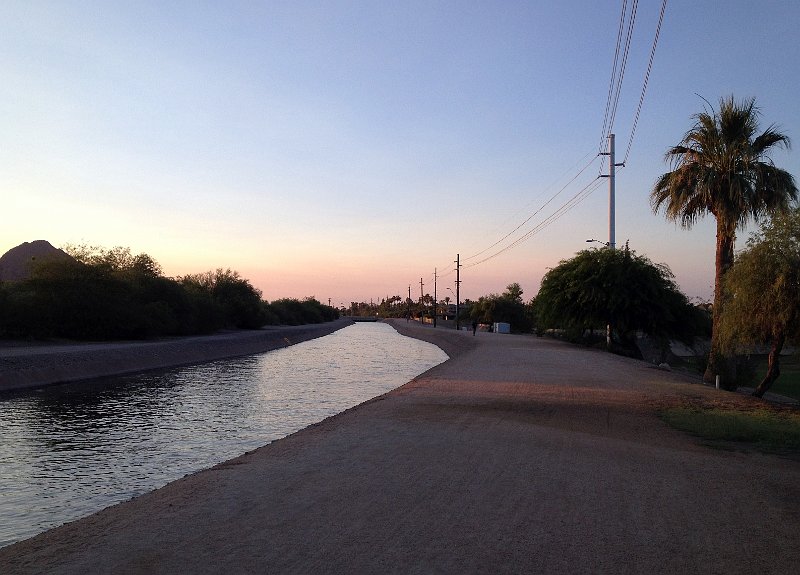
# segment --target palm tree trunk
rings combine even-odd
[[[768,358],[768,368],[767,373],[762,381],[755,390],[752,395],[759,397],[763,397],[764,393],[768,390],[780,374],[780,368],[779,364],[781,351],[785,342],[785,334],[782,329],[778,336],[774,338],[771,347]]]
[[[707,367],[703,378],[706,383],[714,383],[716,375],[720,375],[722,380],[722,387],[726,389],[735,389],[735,375],[730,364],[720,351],[719,334],[719,327],[724,307],[723,278],[725,273],[732,267],[734,260],[735,232],[735,226],[727,225],[718,215],[717,222],[714,299],[712,313],[712,330],[711,347]]]

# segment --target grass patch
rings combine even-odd
[[[800,400],[800,354],[796,353],[786,356],[781,356],[780,361],[781,374],[769,389],[770,392]],[[758,380],[752,386],[757,385],[766,373],[768,364],[767,360],[767,356],[755,356],[755,372]]]
[[[780,359],[781,374],[770,388],[769,392],[800,400],[800,353],[796,352],[790,355],[782,355]],[[747,367],[745,371],[750,372],[747,381],[739,381],[740,385],[755,388],[767,373],[768,361],[766,354],[753,355],[747,356]],[[691,373],[701,375],[705,369],[705,358],[698,356],[680,357],[674,367],[678,369],[684,369]]]
[[[753,409],[711,406],[680,406],[665,409],[661,413],[661,418],[671,426],[699,437],[714,441],[745,442],[761,450],[771,452],[800,452],[800,412],[789,409],[759,407]]]

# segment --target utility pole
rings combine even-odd
[[[612,132],[609,136],[609,247],[615,250],[615,166],[615,136]]]
[[[608,218],[609,224],[609,234],[608,247],[613,250],[615,246],[615,167],[625,165],[615,163],[615,136],[612,132],[608,137],[609,141],[608,146],[608,152],[601,154],[609,156],[609,174],[603,177],[609,177],[609,214]],[[610,324],[607,327],[607,346],[610,350],[612,341],[612,328]]]
[[[434,290],[433,303],[434,307],[433,316],[433,327],[436,328],[437,324],[438,307],[437,294],[437,270],[435,267],[434,278]]]
[[[457,275],[455,283],[456,283],[456,330],[459,331],[460,329],[460,321],[459,317],[460,313],[460,282],[461,284],[460,275],[460,254],[457,254],[457,259],[455,260],[456,266],[456,273]]]
[[[409,283],[408,290],[408,300],[407,298],[408,306],[407,317],[407,321],[409,321],[411,316],[411,286]]]
[[[609,234],[608,247],[615,250],[615,168],[625,164],[615,164],[615,136],[613,133],[608,136],[609,142],[608,152],[600,154],[609,156],[609,174],[601,177],[609,177],[609,214],[608,218],[609,226]]]

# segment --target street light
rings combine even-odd
[[[594,239],[588,239],[587,238],[586,243],[590,243],[594,242],[599,243],[607,247],[610,247],[610,243],[608,242],[604,242],[600,240]]]

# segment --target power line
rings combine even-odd
[[[525,220],[504,236],[488,247],[477,253],[464,259],[465,262],[480,256],[500,244],[516,232],[544,209],[548,205],[554,200],[587,169],[596,161],[597,157],[596,155],[586,164],[565,184],[539,208],[529,216]]]
[[[627,0],[623,0],[617,37],[615,53],[609,85],[609,91],[598,150],[602,150],[604,143],[608,136],[612,132],[622,91],[622,87],[635,25],[638,8],[638,0],[633,0],[626,24]],[[625,30],[625,42],[620,54],[620,47],[623,30]]]
[[[608,126],[608,121],[610,108],[613,97],[618,62],[622,37],[624,28],[625,16],[627,9],[627,0],[623,0],[619,21],[617,37],[611,75],[609,82],[608,92],[599,146],[597,150],[602,150],[606,135],[606,129]]]
[[[598,155],[594,150],[590,150],[577,160],[555,179],[541,190],[538,194],[534,194],[529,201],[514,211],[513,215],[507,217],[493,229],[482,234],[480,238],[474,239],[466,251],[469,253],[485,245],[485,241],[491,241],[491,238],[499,236],[505,230],[516,223],[516,219],[520,213],[527,213],[532,206],[537,205],[540,199],[547,196],[550,191],[555,188],[570,175],[574,174],[576,170],[583,171],[582,165],[588,158],[592,157],[592,162]],[[471,256],[473,258],[490,249],[497,244],[494,244]],[[500,243],[502,239],[497,242],[495,243]]]
[[[473,255],[463,259],[462,261],[474,259],[484,254],[502,243],[518,231],[557,198],[566,189],[586,171],[596,161],[599,156],[595,155],[588,162],[581,167],[576,174],[543,204],[534,212],[512,230],[501,238],[488,247]],[[472,267],[489,260],[506,251],[520,244],[522,240],[518,239],[510,244],[493,255],[468,265],[462,264],[462,267]],[[445,272],[438,277],[443,278],[451,275],[457,271],[454,267]],[[579,162],[584,160],[595,152],[588,152]],[[521,237],[526,239],[531,236],[527,234]],[[564,207],[562,206],[556,210],[556,213]],[[567,200],[567,204],[573,200]]]
[[[623,81],[626,69],[635,22],[638,5],[638,0],[634,0],[632,4],[631,11],[628,22],[626,42],[623,52],[623,56],[619,74],[614,102],[606,136],[612,132],[621,93]]]
[[[644,79],[641,93],[631,130],[630,136],[622,164],[627,162],[643,104],[654,59],[656,49],[667,4],[667,0],[663,0],[653,42],[650,53],[648,65]]]
[[[499,250],[491,255],[462,267],[471,268],[486,262],[519,245],[545,228],[557,220],[584,200],[595,190],[600,186],[601,182],[600,176],[598,176],[578,192],[564,204],[555,211],[536,226],[515,240],[510,244]]]
[[[482,250],[467,258],[463,258],[462,261],[473,259],[485,253],[503,242],[526,224],[557,197],[584,172],[600,157],[591,150],[582,157],[568,170],[563,173],[556,181],[561,180],[566,174],[570,173],[590,156],[593,156],[587,163],[580,167],[577,173],[540,207],[526,219],[515,227],[512,231],[506,234],[498,240]],[[451,265],[449,267],[442,266],[446,271],[439,274],[440,279],[449,276],[456,272],[456,268]],[[545,191],[553,187],[554,183],[545,188]]]
[[[486,262],[519,245],[533,236],[546,227],[553,223],[584,200],[600,186],[601,182],[600,177],[598,176],[557,210],[534,228],[507,246],[495,253],[479,261],[463,267],[471,268]]]
[[[600,150],[604,141],[612,132],[621,96],[623,82],[631,47],[638,9],[638,0],[633,0],[628,13],[628,0],[623,0],[620,15],[613,63],[601,135]],[[523,243],[570,211],[588,197],[600,186],[602,176],[598,176],[590,182],[546,218],[529,230],[492,254],[467,264],[462,263],[460,267],[471,268],[486,262]],[[486,248],[462,260],[464,262],[478,258],[502,244],[520,230],[549,205],[587,169],[592,165],[600,154],[586,164],[565,184],[543,204],[523,221],[506,234]],[[663,0],[651,50],[647,69],[635,114],[625,155],[621,167],[627,162],[643,104],[666,8],[667,0]],[[452,268],[438,277],[446,277],[459,270]]]

